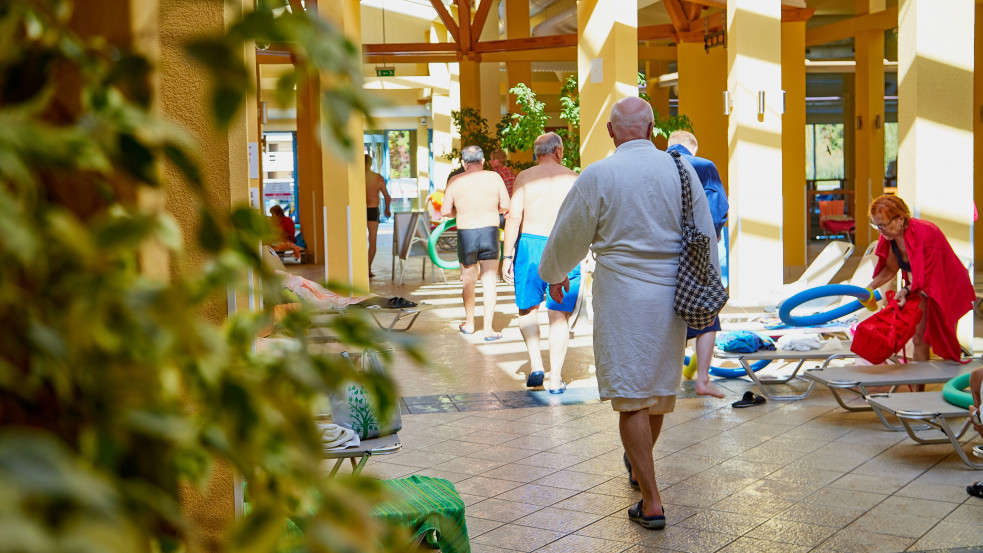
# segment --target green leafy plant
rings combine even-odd
[[[536,138],[544,132],[548,117],[545,111],[545,103],[537,99],[535,92],[523,83],[519,83],[508,92],[516,96],[516,102],[522,108],[522,113],[506,113],[497,126],[497,133],[503,148],[512,152],[529,151],[533,149]]]
[[[183,488],[201,489],[217,465],[233,468],[249,483],[251,511],[232,526],[221,546],[230,551],[274,551],[288,517],[307,530],[298,545],[310,551],[381,551],[398,549],[399,536],[370,517],[371,506],[382,498],[379,486],[360,478],[324,479],[320,469],[321,444],[312,420],[322,397],[350,380],[361,384],[383,409],[397,401],[391,381],[381,374],[357,372],[339,357],[310,355],[304,332],[311,322],[306,310],[288,314],[281,327],[292,345],[275,354],[253,351],[254,336],[273,319],[270,310],[234,313],[222,322],[210,322],[201,314],[252,284],[250,273],[261,277],[267,307],[272,305],[280,287],[260,258],[257,247],[270,230],[263,215],[245,206],[211,208],[192,140],[155,112],[152,85],[155,60],[97,38],[81,39],[70,28],[71,3],[60,0],[12,0],[0,4],[0,316],[4,322],[0,345],[0,552],[104,551],[109,552],[171,552],[188,548],[191,528],[180,507]],[[213,81],[212,110],[219,130],[247,111],[244,103],[254,83],[241,53],[255,41],[289,45],[299,66],[279,80],[281,93],[315,75],[333,76],[322,96],[325,143],[345,152],[352,142],[344,129],[349,116],[361,116],[367,107],[358,93],[359,65],[354,46],[322,19],[285,10],[286,2],[260,1],[220,35],[197,40],[187,51]],[[198,225],[185,240],[173,216],[140,200],[168,185],[159,170],[166,161],[178,169],[194,199]],[[350,350],[362,350],[384,339],[371,322],[350,315],[333,321],[332,330]],[[170,264],[169,278],[148,270],[148,259]],[[412,358],[423,361],[417,344],[403,343]]]
[[[487,120],[483,118],[478,110],[472,107],[464,107],[460,110],[450,112],[452,121],[460,134],[460,146],[465,147],[475,144],[482,149],[486,160],[485,167],[490,168],[488,162],[492,151],[499,148],[499,140],[490,133]],[[456,147],[442,157],[450,161],[459,161],[461,157],[461,149]]]

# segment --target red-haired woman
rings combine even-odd
[[[875,252],[878,258],[870,288],[874,289],[891,281],[901,269],[905,283],[896,295],[901,307],[912,293],[922,295],[920,306],[922,314],[913,339],[914,348],[913,361],[924,361],[929,359],[929,346],[938,355],[947,359],[960,360],[961,352],[956,333],[956,322],[971,309],[976,298],[974,288],[966,269],[938,227],[929,221],[912,218],[906,203],[897,196],[883,195],[873,201],[869,210],[871,225],[880,232],[880,236]]]

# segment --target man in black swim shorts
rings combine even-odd
[[[484,154],[478,146],[468,146],[462,150],[462,161],[466,172],[451,178],[445,191],[441,214],[445,216],[454,215],[458,231],[458,256],[461,263],[465,320],[459,327],[462,333],[469,334],[475,332],[474,314],[476,285],[480,268],[483,294],[483,322],[484,340],[489,341],[501,338],[501,333],[495,331],[492,326],[497,296],[496,287],[500,251],[499,228],[499,214],[507,211],[509,206],[509,196],[503,180],[496,172],[483,170]]]

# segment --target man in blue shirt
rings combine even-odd
[[[668,140],[668,151],[676,151],[692,165],[699,177],[707,197],[718,242],[722,229],[726,225],[729,206],[726,193],[717,170],[713,162],[696,156],[698,145],[695,135],[687,131],[679,130],[672,133]],[[696,338],[695,348],[697,365],[697,375],[696,394],[701,395],[708,395],[721,398],[725,396],[709,381],[709,370],[716,334],[721,328],[719,317],[708,328],[700,329],[687,328],[687,339]]]

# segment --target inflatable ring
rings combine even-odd
[[[444,260],[437,255],[436,244],[442,233],[456,224],[456,218],[451,218],[440,223],[430,234],[428,241],[428,253],[431,260],[434,265],[442,269],[449,270],[455,270],[460,268],[460,264],[458,260],[450,261]]]
[[[965,389],[969,387],[970,373],[965,373],[950,380],[943,386],[943,398],[951,404],[964,408],[967,408],[973,404],[972,394]]]
[[[864,307],[860,300],[865,300],[869,298],[870,293],[867,289],[858,286],[841,284],[830,284],[805,290],[794,295],[782,302],[779,312],[780,320],[790,326],[806,327],[823,324],[850,314]],[[821,313],[803,316],[792,316],[791,311],[800,305],[810,300],[832,296],[852,296],[859,299]],[[881,299],[880,292],[875,290],[874,297],[877,301]]]
[[[748,375],[743,367],[731,368],[711,366],[709,370],[709,375],[725,378],[737,378]],[[770,360],[759,360],[751,363],[752,372],[756,372],[762,369],[772,362]],[[690,356],[684,356],[684,371],[690,362]],[[693,378],[691,376],[687,378]]]

